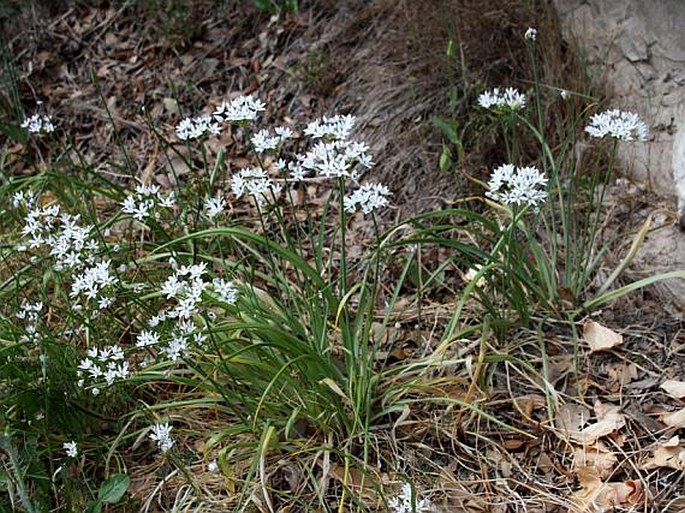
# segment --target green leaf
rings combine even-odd
[[[0,131],[4,134],[9,138],[15,141],[25,145],[28,139],[26,132],[17,125],[7,124],[0,124]]]
[[[458,146],[461,146],[461,140],[458,133],[458,123],[454,120],[446,121],[439,118],[435,117],[432,119],[432,123],[441,130],[443,134],[449,141]]]
[[[112,504],[118,502],[129,487],[130,480],[127,474],[117,474],[112,476],[101,484],[98,494],[98,501]]]
[[[456,109],[458,101],[458,92],[457,87],[453,85],[448,89],[447,96],[449,106],[452,110]]]
[[[454,39],[450,38],[446,49],[446,55],[448,59],[453,59],[455,55],[455,48]]]
[[[446,171],[451,168],[452,164],[452,158],[451,153],[448,147],[444,145],[439,159],[439,166],[441,171]]]
[[[86,510],[86,513],[101,513],[102,509],[102,503],[99,499],[98,501],[90,502]]]

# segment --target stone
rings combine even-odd
[[[612,90],[612,107],[635,111],[642,117],[650,128],[650,142],[640,149],[635,144],[621,144],[620,161],[630,177],[664,196],[674,204],[677,199],[680,206],[685,206],[685,137],[685,109],[685,92],[681,86],[685,81],[685,32],[682,25],[685,18],[685,2],[680,0],[553,0],[567,38],[576,42],[587,57],[592,69],[601,73],[603,81]]]
[[[628,177],[660,195],[663,205],[651,205],[653,209],[665,206],[672,212],[675,205],[681,231],[674,226],[663,227],[647,237],[631,268],[641,277],[681,269],[685,260],[685,98],[685,43],[685,0],[552,0],[561,22],[564,37],[574,42],[585,55],[590,65],[611,93],[611,107],[637,112],[644,120],[650,131],[648,143],[622,143],[619,147],[618,162]],[[685,309],[685,280],[674,279],[659,283],[656,292],[676,308],[671,309],[680,317]]]

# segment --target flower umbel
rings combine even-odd
[[[26,119],[22,122],[21,127],[27,129],[29,133],[43,134],[48,133],[52,133],[55,129],[55,128],[50,117],[44,114],[34,114],[34,115]]]
[[[548,181],[535,166],[518,168],[511,164],[504,164],[496,169],[492,174],[488,183],[488,191],[484,194],[490,198],[508,205],[536,205],[544,201],[547,195],[546,187]]]
[[[214,197],[206,197],[203,203],[204,211],[209,219],[213,219],[217,216],[223,212],[226,207],[226,201],[220,196],[218,195]]]
[[[524,35],[524,39],[531,41],[535,41],[537,37],[537,31],[535,28],[529,27],[526,31]]]
[[[345,211],[353,214],[359,207],[364,214],[368,214],[376,210],[389,205],[388,197],[392,194],[387,187],[381,184],[368,183],[363,185],[351,195],[344,198],[344,203]]]
[[[266,110],[266,104],[252,95],[240,96],[229,102],[223,102],[213,113],[214,119],[220,122],[239,122],[250,121],[256,119],[258,112]]]
[[[177,137],[181,140],[188,140],[199,139],[208,134],[217,135],[220,133],[220,127],[218,123],[213,121],[211,116],[206,115],[194,118],[185,118],[177,125],[176,130]]]
[[[481,107],[493,110],[502,109],[508,109],[515,111],[522,109],[526,103],[526,96],[513,88],[510,87],[505,90],[502,93],[499,88],[495,88],[491,91],[487,91],[479,96],[478,102]]]
[[[67,456],[72,458],[76,458],[78,454],[78,447],[76,442],[74,441],[71,441],[63,443],[63,449],[64,449]]]
[[[274,201],[278,196],[282,189],[282,185],[273,181],[268,175],[266,171],[257,167],[240,170],[240,171],[231,177],[231,189],[237,199],[245,195],[253,196],[259,206],[263,206],[265,203]]]
[[[410,484],[408,483],[404,483],[401,491],[396,498],[394,497],[388,501],[388,505],[394,513],[425,513],[430,511],[434,511],[434,507],[428,499],[422,499],[418,500]]]
[[[642,141],[646,141],[648,132],[645,124],[636,113],[622,111],[615,109],[593,115],[590,120],[590,124],[584,130],[593,137],[600,138],[607,136],[612,137],[618,140],[629,141],[635,140]]]
[[[166,453],[174,444],[175,442],[170,436],[170,432],[172,428],[168,423],[163,424],[156,424],[152,426],[152,432],[149,436],[152,440],[156,442],[158,448],[162,453]]]

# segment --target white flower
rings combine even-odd
[[[208,463],[207,470],[212,473],[218,472],[219,470],[218,464],[216,459],[214,459]]]
[[[72,458],[76,458],[78,454],[78,447],[76,442],[74,441],[69,441],[71,442],[67,442],[63,443],[63,447],[65,451],[67,456]]]
[[[338,178],[343,177],[357,179],[361,171],[356,168],[359,165],[365,168],[369,168],[373,166],[372,158],[367,154],[368,148],[364,143],[342,140],[334,140],[330,142],[320,141],[309,150],[304,156],[298,155],[299,165],[306,170],[312,170],[326,177]]]
[[[217,135],[220,133],[220,128],[219,124],[213,121],[209,115],[205,115],[199,117],[183,119],[176,127],[176,135],[181,140],[189,140],[201,138],[208,134]]]
[[[249,94],[248,96],[240,96],[229,102],[223,102],[221,106],[216,109],[213,114],[215,120],[222,122],[233,121],[237,122],[254,120],[257,116],[257,113],[265,110],[266,106],[263,102]]]
[[[137,337],[136,347],[145,347],[155,345],[160,342],[160,338],[159,334],[150,330],[143,330]]]
[[[570,92],[564,89],[561,89],[559,92],[560,95],[563,100],[567,100],[570,96]]]
[[[208,197],[204,199],[204,209],[205,213],[210,220],[214,218],[223,212],[226,207],[226,203],[224,199],[219,196],[214,197]]]
[[[526,106],[526,96],[520,93],[515,89],[510,87],[501,93],[499,88],[495,88],[491,91],[486,91],[479,96],[478,102],[481,107],[490,109],[507,108],[513,111],[519,110]]]
[[[237,288],[231,282],[224,280],[220,278],[215,278],[212,282],[214,290],[221,300],[226,303],[230,304],[234,304],[237,300],[239,292]]]
[[[263,129],[253,135],[251,139],[252,144],[254,148],[257,153],[262,153],[267,150],[271,150],[277,148],[280,141],[280,137],[270,137],[268,129]]]
[[[85,386],[84,372],[90,380],[97,381],[104,380],[109,387],[117,380],[126,380],[130,374],[129,364],[124,359],[124,353],[122,347],[114,345],[110,345],[100,349],[96,348],[87,349],[87,358],[82,359],[77,367],[78,385],[81,387]],[[99,390],[93,389],[93,394],[99,393]]]
[[[71,287],[70,297],[75,298],[82,294],[89,300],[96,300],[100,292],[110,286],[117,284],[119,280],[110,273],[111,261],[109,260],[99,262],[77,274],[74,275],[74,280]]]
[[[622,111],[615,109],[593,115],[588,126],[584,129],[591,137],[602,138],[606,136],[612,137],[618,140],[629,141],[635,140],[642,141],[647,141],[647,127],[637,114],[630,112]]]
[[[303,181],[305,177],[306,170],[300,165],[291,161],[288,165],[288,169],[290,174],[290,178],[294,181]]]
[[[381,184],[368,183],[363,185],[352,194],[344,199],[344,203],[345,211],[351,213],[355,212],[359,206],[364,214],[368,214],[377,209],[388,206],[389,202],[388,198],[391,194],[387,187]]]
[[[511,164],[506,164],[495,169],[490,178],[488,185],[488,190],[485,195],[497,201],[510,205],[510,204],[523,205],[529,204],[534,205],[545,200],[547,193],[546,189],[547,183],[547,179],[539,171],[535,166],[518,168]]]
[[[166,208],[172,208],[175,203],[173,191],[165,195],[160,192],[159,186],[155,185],[150,185],[140,184],[136,186],[135,195],[128,195],[121,204],[123,213],[132,215],[137,220],[142,222],[145,219],[154,211],[156,206],[160,206]]]
[[[346,140],[356,121],[355,117],[351,115],[336,115],[332,117],[324,117],[320,120],[316,120],[308,124],[304,131],[305,135],[309,135],[313,138],[329,138],[335,140]]]
[[[175,204],[174,192],[170,192],[166,195],[157,194],[159,195],[157,197],[159,206],[166,208],[173,208]]]
[[[168,313],[165,311],[163,311],[158,314],[152,317],[148,320],[148,325],[150,328],[154,328],[158,326],[168,318]]]
[[[40,134],[45,133],[49,133],[54,132],[55,128],[50,117],[46,115],[42,114],[34,114],[34,115],[26,119],[22,122],[21,127],[27,129],[31,133],[35,133]]]
[[[537,31],[535,28],[529,27],[526,31],[524,35],[524,39],[531,41],[535,41],[537,37]]]
[[[283,126],[279,126],[274,128],[274,130],[277,135],[281,141],[284,141],[293,137],[293,132],[290,128]]]
[[[156,441],[158,449],[165,453],[173,446],[175,442],[170,436],[170,432],[172,428],[168,423],[163,424],[156,424],[152,426],[152,433],[148,436],[154,441]]]
[[[269,178],[266,172],[262,169],[256,167],[241,170],[231,177],[231,188],[237,199],[245,195],[250,195],[254,197],[260,207],[266,202],[273,201],[281,192],[282,186]]]
[[[434,511],[434,507],[428,499],[422,499],[418,500],[409,483],[404,483],[401,491],[397,497],[394,497],[388,501],[388,506],[392,509],[393,513],[422,513]]]
[[[161,348],[161,353],[167,357],[172,361],[175,362],[182,358],[187,357],[189,348],[188,345],[188,340],[182,336],[174,336],[167,345]]]

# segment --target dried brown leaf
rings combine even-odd
[[[591,417],[591,411],[585,406],[573,403],[568,403],[561,406],[555,420],[556,425],[559,430],[568,434],[575,432],[579,432]]]
[[[666,392],[667,394],[676,399],[681,399],[685,398],[685,382],[681,381],[672,380],[668,380],[660,385],[660,388]]]
[[[573,468],[576,470],[584,469],[593,470],[600,479],[605,479],[611,475],[614,467],[618,460],[615,454],[607,449],[605,445],[598,441],[597,444],[593,446],[575,448],[574,453]]]
[[[601,403],[597,401],[594,406],[597,422],[583,428],[589,416],[589,411],[585,408],[569,404],[562,407],[557,418],[557,425],[568,437],[572,441],[586,446],[595,444],[599,438],[606,436],[622,428],[625,424],[625,417],[620,411],[620,407],[614,405]]]
[[[585,321],[583,328],[583,337],[588,343],[592,352],[607,350],[623,343],[623,336],[608,328],[594,321]]]
[[[681,445],[678,436],[674,436],[666,442],[658,446],[654,449],[652,457],[643,464],[641,468],[650,469],[662,467],[672,468],[678,470],[685,470],[685,447]]]
[[[603,482],[597,475],[593,469],[583,469],[578,473],[582,489],[574,493],[571,498],[575,506],[573,513],[607,513],[612,511],[617,507],[635,506],[643,500],[644,496],[643,488],[640,482],[631,480],[623,482]]]
[[[678,429],[685,428],[685,408],[674,412],[668,413],[661,415],[660,420],[666,425]]]

